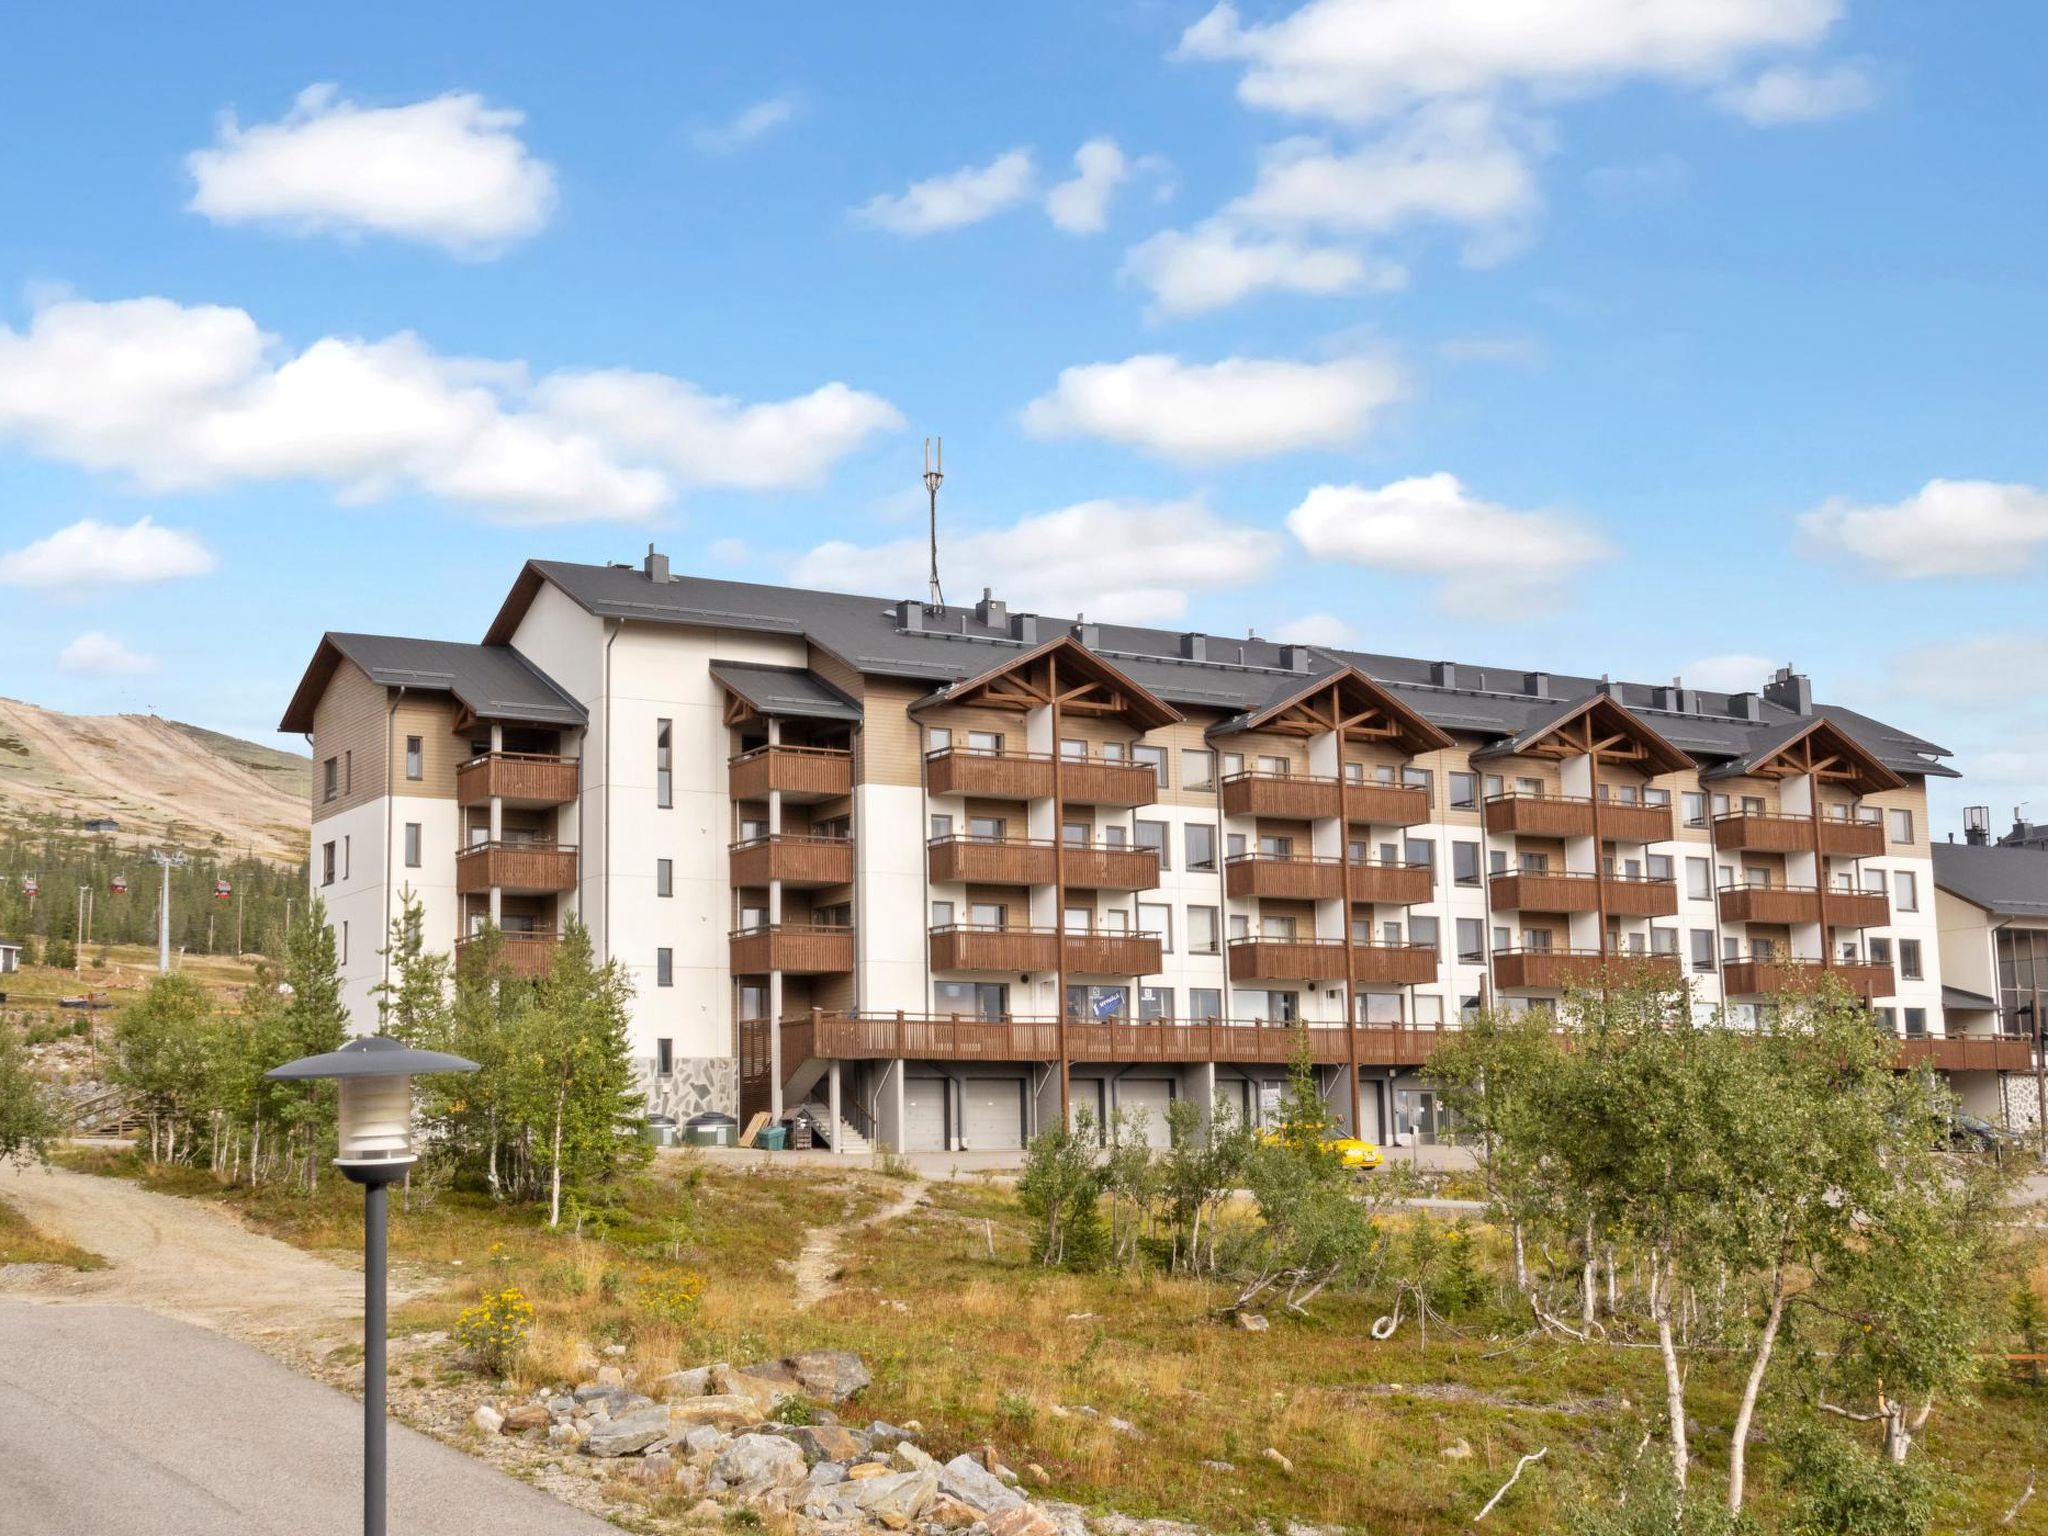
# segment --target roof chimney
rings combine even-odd
[[[1970,806],[1964,808],[1965,841],[1972,846],[1986,846],[1989,842],[1989,806]]]
[[[1530,672],[1523,675],[1523,691],[1534,698],[1549,698],[1551,676],[1546,672]]]
[[[1286,644],[1281,647],[1280,655],[1282,668],[1289,671],[1306,673],[1310,670],[1312,662],[1310,647],[1300,644]]]
[[[1072,637],[1089,650],[1099,649],[1101,642],[1101,631],[1099,625],[1077,620],[1071,629]]]
[[[923,633],[925,628],[924,622],[926,610],[923,604],[911,599],[900,600],[896,606],[896,617],[899,630],[910,633]]]
[[[1809,716],[1814,712],[1810,680],[1805,674],[1796,673],[1790,664],[1780,668],[1766,684],[1763,691],[1764,698],[1800,716]]]
[[[1456,688],[1458,684],[1457,668],[1455,664],[1447,661],[1438,661],[1430,664],[1430,679],[1434,685],[1446,688]]]
[[[1207,638],[1205,634],[1197,632],[1186,632],[1181,637],[1180,651],[1182,658],[1193,661],[1207,661]]]
[[[1020,613],[1009,616],[1009,627],[1012,639],[1028,645],[1037,645],[1040,639],[1040,615],[1027,613]]]
[[[1730,711],[1736,718],[1754,723],[1762,720],[1761,698],[1753,692],[1731,694],[1729,700]]]
[[[643,565],[644,574],[655,583],[669,583],[671,579],[669,558],[665,555],[657,552],[654,544],[649,542]]]
[[[1004,602],[993,599],[991,588],[985,587],[980,600],[976,605],[975,614],[978,621],[987,626],[999,629],[1007,629],[1007,610]]]

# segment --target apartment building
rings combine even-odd
[[[1977,1069],[1953,1077],[1966,1111],[1991,1122],[2017,1129],[2034,1127],[2041,1119],[2042,1085],[2032,1070],[2048,982],[2048,844],[2024,821],[1996,844],[1987,839],[1980,814],[1963,844],[1938,842],[1933,850],[1943,1007],[1952,1043],[1946,1049],[1974,1051]]]
[[[1791,668],[1737,695],[1014,613],[995,597],[954,607],[676,576],[653,550],[639,566],[529,562],[479,645],[330,633],[316,652],[281,727],[309,734],[315,766],[313,880],[342,946],[349,1008],[359,1027],[373,1026],[384,932],[404,886],[424,900],[431,944],[458,949],[495,920],[520,971],[539,972],[568,913],[632,973],[639,1066],[656,1109],[789,1110],[809,1100],[841,1146],[1009,1148],[1074,1106],[1139,1112],[1159,1136],[1174,1098],[1262,1113],[1275,1102],[1298,1020],[1338,1120],[1380,1140],[1426,1140],[1437,1132],[1437,1104],[1418,1072],[1443,1031],[1483,1004],[1530,1008],[1622,961],[1688,978],[1701,1008],[1746,1012],[1773,991],[1833,972],[1945,1070],[1992,1071],[1947,1050],[1925,781],[1952,773],[1939,746],[1814,696]]]

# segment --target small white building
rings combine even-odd
[[[12,974],[19,970],[22,945],[0,939],[0,975]]]

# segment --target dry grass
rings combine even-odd
[[[49,1264],[81,1271],[103,1268],[106,1262],[101,1256],[63,1240],[50,1237],[33,1226],[24,1215],[4,1200],[0,1200],[0,1265],[23,1264]]]

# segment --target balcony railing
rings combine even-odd
[[[831,974],[853,971],[855,955],[855,931],[851,926],[786,923],[761,925],[735,930],[730,935],[730,972],[735,975],[758,975],[777,970],[789,974]]]
[[[501,930],[500,962],[507,975],[532,980],[545,975],[551,970],[558,939],[555,929]],[[454,949],[458,966],[475,951],[481,935],[466,935],[456,938]]]
[[[1099,929],[1086,932],[1068,932],[1064,939],[1065,966],[1068,972],[1085,975],[1130,976],[1152,975],[1160,972],[1164,945],[1159,935],[1145,932],[1121,932]]]
[[[1221,783],[1221,805],[1225,815],[1288,820],[1311,820],[1337,817],[1340,812],[1340,781],[1334,778],[1273,774],[1251,771],[1227,775]]]
[[[1056,852],[1050,840],[976,838],[969,836],[943,836],[931,839],[927,846],[927,875],[932,882],[968,882],[977,884],[1027,886],[1050,884],[1054,880]]]
[[[1156,802],[1159,786],[1158,769],[1145,763],[1066,757],[1060,763],[1060,791],[1066,803],[1133,807]]]
[[[1430,790],[1418,785],[1398,785],[1346,780],[1343,786],[1343,813],[1347,823],[1385,825],[1401,827],[1423,824],[1431,818]]]
[[[1349,867],[1349,900],[1359,903],[1410,905],[1429,901],[1433,890],[1434,870],[1430,864],[1418,862],[1385,863],[1376,861],[1353,861]]]
[[[1434,982],[1439,969],[1435,945],[1354,940],[1348,947],[1342,939],[1249,936],[1231,940],[1228,947],[1228,972],[1232,981],[1275,980],[1338,982],[1345,980],[1347,947],[1352,961],[1352,982],[1364,985],[1401,985]]]
[[[1675,954],[1552,948],[1496,949],[1491,959],[1495,985],[1503,990],[1562,990],[1568,986],[1593,984],[1606,975],[1619,979],[1640,972],[1674,980],[1683,974],[1681,958]]]
[[[578,795],[580,765],[577,759],[559,756],[500,752],[483,754],[459,765],[456,778],[457,804],[466,807],[497,798],[512,806],[542,807],[572,803]]]
[[[1483,804],[1483,820],[1486,831],[1498,835],[1521,835],[1554,838],[1591,837],[1594,833],[1594,803],[1590,797],[1506,793],[1487,797]]]
[[[1674,915],[1678,908],[1677,887],[1671,878],[1567,871],[1507,871],[1490,876],[1490,902],[1497,911],[1594,912],[1604,909],[1613,917],[1657,917]]]
[[[573,890],[577,883],[577,851],[574,846],[538,841],[508,840],[476,843],[460,850],[455,863],[458,894],[485,892],[495,887],[509,893],[547,893]]]
[[[1055,970],[1058,964],[1058,935],[1053,928],[964,924],[949,924],[932,927],[928,936],[932,969],[1026,973]]]
[[[1722,921],[1778,925],[1817,924],[1821,921],[1822,891],[1812,886],[1739,884],[1720,887],[1718,897]],[[1827,919],[1831,927],[1878,927],[1890,923],[1888,898],[1882,892],[1852,891],[1830,887],[1825,891]]]
[[[1812,819],[1806,816],[1756,811],[1738,811],[1713,818],[1713,841],[1718,849],[1780,853],[1812,853],[1814,844]],[[1860,858],[1878,856],[1884,852],[1884,828],[1880,822],[1823,816],[1820,821],[1821,852],[1825,855]]]
[[[851,883],[854,877],[854,847],[851,838],[780,834],[734,843],[729,850],[730,883],[735,887],[764,887],[774,880],[795,888],[814,888]]]
[[[1724,961],[1722,970],[1724,992],[1731,997],[1759,997],[1810,991],[1820,986],[1822,977],[1830,975],[1863,1000],[1895,994],[1896,982],[1891,965],[1840,961],[1828,966],[1813,958],[1774,955]]]
[[[1943,1071],[1984,1070],[2024,1072],[2033,1070],[2032,1043],[2029,1037],[2021,1035],[1940,1036],[1898,1037],[1898,1059],[1902,1066],[1913,1067],[1925,1062]]]
[[[851,795],[853,774],[851,751],[840,749],[775,744],[762,746],[729,759],[729,796],[736,801],[765,800],[771,792],[779,792],[791,803],[803,803]]]
[[[1225,890],[1229,897],[1298,900],[1339,899],[1346,891],[1347,863],[1337,858],[1249,853],[1230,857],[1225,864]],[[1352,902],[1409,905],[1430,900],[1434,873],[1427,863],[1384,863],[1363,860],[1348,863],[1349,898]]]
[[[1078,889],[1148,890],[1159,886],[1160,856],[1156,849],[1098,843],[1082,844],[1070,842],[1065,845],[1062,857],[1066,886]]]
[[[926,755],[927,789],[932,794],[961,794],[978,798],[1004,800],[1046,799],[1052,795],[1053,761],[1050,754],[994,751],[955,746],[932,751]]]

